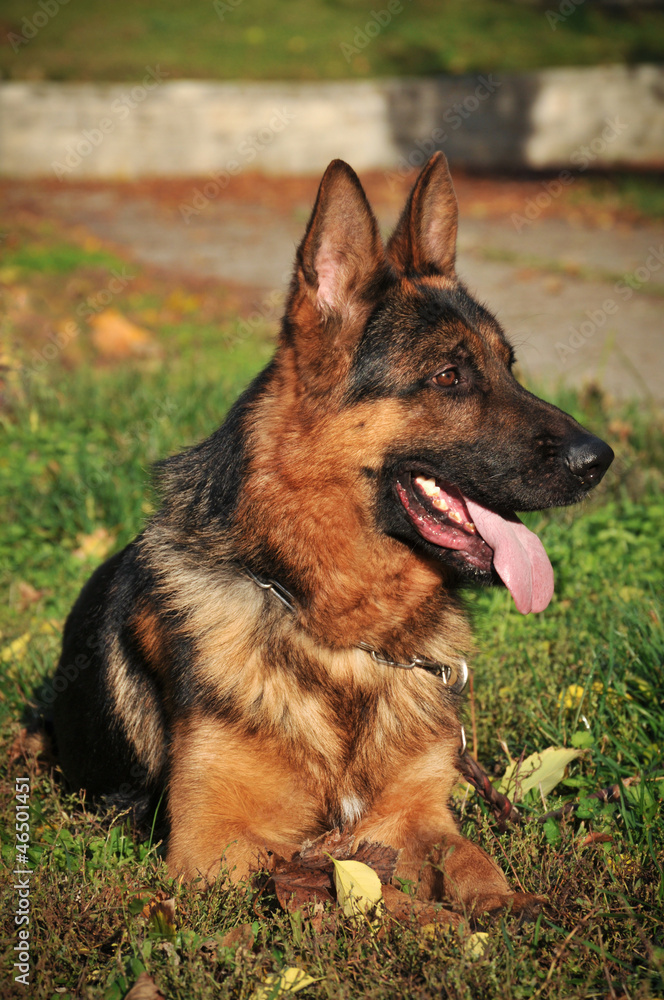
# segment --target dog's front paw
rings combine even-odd
[[[469,908],[471,915],[475,917],[483,915],[494,916],[507,912],[519,916],[522,921],[533,921],[548,903],[545,897],[531,893],[523,892],[511,892],[507,894],[495,894],[480,896],[473,900]]]

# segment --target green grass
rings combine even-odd
[[[91,0],[82,7],[67,3],[35,33],[32,18],[39,9],[17,0],[5,0],[2,19],[10,41],[1,49],[0,73],[16,79],[89,80],[136,80],[157,64],[173,78],[316,80],[383,75],[516,71],[546,66],[661,61],[664,32],[664,14],[659,10],[616,7],[608,10],[585,2],[553,30],[544,5],[498,0],[446,0],[404,0],[401,8],[373,39],[364,31],[374,12],[387,10],[387,2],[340,0],[300,0],[279,4],[265,0],[216,0],[197,0],[185,5],[176,0],[133,0],[110,4]],[[25,45],[16,39],[28,34],[33,36]]]
[[[609,207],[617,204],[624,208],[631,209],[645,218],[655,219],[664,216],[664,188],[661,175],[615,173],[608,176],[598,175],[588,179],[585,188],[578,196],[579,201],[594,200]],[[576,193],[572,191],[572,200],[575,200]]]
[[[584,801],[576,818],[538,825],[544,806],[534,794],[525,802],[525,824],[503,837],[476,800],[464,804],[463,830],[487,848],[515,883],[548,896],[551,906],[531,925],[506,916],[487,925],[487,951],[477,959],[466,953],[463,933],[426,938],[415,927],[386,925],[378,936],[345,922],[315,933],[307,922],[280,912],[271,897],[239,892],[222,880],[206,895],[170,881],[157,845],[133,832],[122,817],[98,815],[64,790],[55,773],[30,758],[7,765],[7,751],[22,721],[37,714],[39,689],[55,668],[63,621],[79,589],[102,555],[79,552],[94,532],[113,551],[135,536],[153,505],[148,469],[153,462],[214,430],[231,401],[271,352],[268,338],[240,339],[230,316],[221,328],[188,319],[160,326],[164,360],[111,366],[68,363],[67,348],[44,371],[30,376],[30,347],[9,328],[10,362],[3,399],[0,495],[11,513],[0,538],[3,600],[0,622],[0,740],[2,752],[2,858],[8,887],[14,862],[14,779],[31,774],[31,983],[29,989],[10,987],[16,932],[12,906],[3,911],[4,996],[122,998],[144,968],[168,998],[217,997],[247,998],[268,973],[298,965],[319,980],[299,995],[305,998],[515,998],[626,997],[646,1000],[664,995],[664,886],[663,773],[661,748],[664,743],[662,593],[664,426],[661,416],[636,405],[616,409],[598,392],[560,395],[559,403],[612,442],[618,457],[605,482],[582,507],[530,516],[551,555],[557,581],[555,600],[543,615],[521,617],[503,590],[470,591],[467,598],[478,642],[473,665],[479,758],[490,773],[503,773],[507,760],[501,740],[514,757],[557,744],[585,749],[545,805],[548,810],[578,796]],[[41,242],[13,249],[22,287],[60,281],[58,261],[74,259],[54,242],[52,267]],[[128,287],[113,305],[136,318],[154,305],[154,290]],[[159,890],[175,900],[175,924],[140,911]],[[593,790],[636,777],[617,804],[601,806],[586,798]],[[235,927],[244,927],[244,945],[226,936]],[[95,281],[103,287],[100,260],[94,260]],[[612,838],[586,844],[589,833]],[[78,276],[85,289],[86,266]]]
[[[114,268],[121,268],[125,262],[106,251],[87,250],[77,245],[58,242],[54,245],[45,245],[33,244],[21,246],[2,254],[2,268],[15,268],[22,272],[63,275],[69,274],[84,266],[88,268],[97,267],[110,271]]]

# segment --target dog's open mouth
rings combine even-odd
[[[552,598],[554,586],[553,570],[545,550],[538,537],[513,514],[506,517],[467,498],[453,485],[429,476],[407,473],[397,478],[396,487],[400,500],[414,526],[421,536],[433,544],[456,552],[467,565],[481,572],[490,572],[492,566],[510,592],[519,611],[525,614],[544,610]]]

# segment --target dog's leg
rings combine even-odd
[[[443,745],[420,759],[409,774],[406,769],[385,791],[355,831],[358,840],[365,839],[389,844],[402,851],[395,874],[398,879],[407,880],[415,884],[417,898],[444,902],[458,910],[479,913],[510,906],[514,909],[525,909],[538,899],[527,894],[514,893],[499,866],[479,847],[460,835],[453,816],[446,804],[456,771],[445,762],[455,751],[452,747]]]
[[[503,873],[491,857],[479,847],[458,834],[447,834],[442,841],[429,855],[430,868],[433,873],[432,886],[435,896],[449,901],[458,909],[462,909],[471,915],[490,912],[506,908],[515,913],[535,915],[544,898],[529,893],[512,891]]]
[[[505,905],[512,892],[504,874],[494,860],[478,846],[455,832],[446,834],[428,855],[428,880],[433,898],[445,899],[455,905],[465,907],[475,912],[497,909]]]
[[[485,851],[459,834],[450,812],[440,818],[439,833],[433,834],[430,829],[417,829],[414,823],[407,823],[405,830],[402,817],[401,831],[362,827],[361,838],[382,840],[400,848],[401,854],[395,873],[397,880],[405,880],[416,885],[416,898],[423,902],[429,900],[446,903],[456,911],[475,915],[506,908],[516,912],[535,912],[542,901],[540,897],[512,890],[504,874],[495,862]]]
[[[410,878],[417,883],[417,895],[422,898],[444,902],[453,907],[455,911],[475,915],[506,909],[529,916],[537,915],[544,898],[530,893],[513,891],[502,871],[490,855],[458,833],[452,821],[453,832],[446,831],[432,847],[423,840],[411,842],[404,849],[401,862],[396,871],[397,876]]]
[[[209,881],[225,866],[234,881],[240,881],[266,864],[268,850],[290,859],[305,838],[319,832],[315,827],[314,806],[291,771],[274,748],[265,739],[240,733],[214,719],[204,717],[190,718],[176,729],[172,745],[169,790],[170,833],[167,860],[170,873],[190,879],[200,876]]]

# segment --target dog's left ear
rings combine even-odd
[[[397,271],[406,275],[442,275],[453,278],[455,274],[455,265],[458,213],[458,206],[446,158],[442,152],[436,152],[431,157],[420,174],[412,190],[400,219],[387,247],[387,254]]]
[[[314,293],[316,306],[322,314],[343,313],[354,299],[361,298],[368,290],[377,269],[384,260],[384,250],[376,221],[358,177],[349,165],[338,159],[331,162],[323,176],[305,236],[298,250],[297,267],[310,291]]]
[[[322,179],[305,235],[298,249],[283,333],[285,341],[295,345],[300,371],[320,366],[321,351],[331,361],[335,355],[339,362],[360,334],[379,296],[387,266],[384,249],[377,224],[357,175],[344,161],[334,160],[328,167]]]
[[[333,160],[323,176],[305,235],[298,249],[295,268],[282,329],[282,343],[293,348],[297,369],[312,396],[328,393],[334,385],[338,385],[368,318],[379,299],[388,273],[388,267],[377,223],[357,175],[343,160]]]

